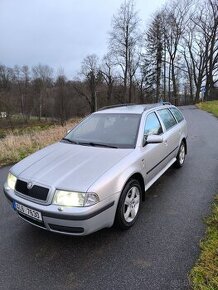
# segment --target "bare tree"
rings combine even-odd
[[[187,69],[188,73],[191,92],[191,95],[193,95],[195,90],[195,101],[199,101],[199,96],[201,91],[205,91],[205,98],[207,99],[210,93],[210,91],[213,87],[215,82],[215,75],[217,74],[218,48],[218,4],[214,1],[208,0],[210,1],[204,1],[198,2],[198,6],[195,5],[191,14],[190,15],[189,21],[186,27],[186,32],[183,38],[183,54]],[[192,88],[192,83],[194,83],[195,89]]]
[[[85,82],[89,90],[90,94],[89,98],[88,96],[91,112],[93,112],[97,110],[97,87],[98,85],[101,81],[101,75],[98,62],[98,57],[94,54],[86,56],[82,62],[82,66],[81,73],[85,78]]]
[[[144,103],[145,101],[146,91],[147,93],[148,88],[146,88],[147,78],[147,73],[144,67],[141,64],[140,69],[140,70],[136,79],[136,84],[138,91],[139,104],[140,103]]]
[[[10,68],[5,66],[6,65],[0,65],[0,111],[2,111],[6,112],[8,121],[9,121],[11,129],[12,127],[13,129],[13,123],[11,117],[11,116],[15,110],[12,98],[12,95],[11,91],[13,84],[13,69]]]
[[[65,125],[66,121],[66,106],[67,108],[66,99],[66,82],[67,80],[65,75],[63,69],[60,69],[56,80],[55,85],[57,93],[57,98],[56,102],[57,110],[62,127],[63,126]]]
[[[191,59],[190,61],[189,53],[188,49],[189,51],[188,44],[187,46],[185,42],[185,46],[182,47],[182,56],[183,54],[184,63],[186,67],[187,71],[185,75],[184,76],[185,80],[187,80],[188,86],[186,84],[186,94],[189,95],[189,99],[191,103],[193,102],[194,98],[194,78],[193,65]],[[187,91],[189,87],[189,92],[187,92]]]
[[[115,81],[114,64],[113,60],[112,59],[110,54],[108,52],[103,58],[102,63],[100,69],[100,71],[105,82],[107,86],[107,103],[108,105],[111,104],[113,89],[113,88]]]
[[[178,86],[176,74],[176,64],[181,38],[185,31],[186,24],[188,20],[188,13],[190,6],[190,0],[184,0],[182,1],[178,1],[170,2],[168,6],[166,7],[165,12],[165,31],[164,29],[165,35],[166,45],[169,56],[169,100],[170,98],[170,92],[171,90],[170,85],[170,81],[172,78],[173,92],[173,96],[175,99],[175,104],[178,105]]]
[[[205,15],[202,10],[202,12],[196,24],[199,29],[202,30],[204,36],[205,42],[207,45],[206,53],[207,53],[206,75],[205,92],[205,98],[207,99],[210,94],[211,89],[214,87],[215,80],[214,79],[215,75],[217,75],[218,71],[218,5],[217,1],[213,0],[208,0],[202,8],[207,10],[207,14]]]
[[[28,66],[25,66],[25,65],[21,67],[16,65],[13,69],[13,80],[15,87],[14,89],[18,95],[20,107],[20,111],[22,115],[24,121],[27,122],[30,114],[30,109],[29,111],[27,110],[31,108],[29,107],[28,109],[28,101],[29,101],[30,104],[30,100],[28,100],[28,94],[30,78],[30,72]]]
[[[7,67],[4,65],[0,65],[0,91],[6,90],[10,90],[12,80],[13,76],[13,71],[12,69]]]
[[[136,67],[138,64],[138,44],[140,40],[140,36],[139,29],[140,20],[134,6],[134,0],[127,0],[122,3],[119,9],[117,14],[113,16],[112,21],[112,31],[110,32],[109,47],[110,52],[113,56],[115,60],[115,64],[119,66],[121,70],[122,74],[124,91],[123,92],[124,97],[124,101],[131,101],[132,95],[131,89],[133,78],[136,72]],[[129,93],[128,92],[128,86],[130,86]]]
[[[199,36],[198,31],[197,33],[196,26],[192,24],[194,23],[190,23],[188,27],[188,34],[186,38],[185,39],[185,46],[183,54],[189,74],[189,80],[190,84],[192,83],[192,79],[193,79],[195,86],[195,101],[198,101],[201,88],[206,72],[206,45]]]
[[[47,65],[42,65],[40,64],[32,68],[34,81],[35,85],[36,91],[39,95],[38,98],[38,117],[40,121],[41,119],[43,110],[43,106],[45,109],[45,114],[47,110],[47,105],[46,98],[48,97],[48,93],[47,88],[52,85],[52,83],[53,69]]]

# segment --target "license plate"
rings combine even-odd
[[[21,213],[30,217],[36,220],[42,221],[42,216],[40,212],[29,208],[16,202],[14,204],[14,208]]]

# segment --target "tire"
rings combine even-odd
[[[121,194],[116,213],[115,221],[115,225],[119,228],[125,230],[130,228],[136,221],[138,217],[141,203],[142,201],[142,190],[138,180],[134,179],[132,179],[127,182]]]
[[[179,150],[177,155],[175,164],[176,168],[180,168],[184,165],[185,159],[185,153],[186,155],[185,150],[186,152],[185,148],[185,144],[182,140],[182,143],[180,145]]]

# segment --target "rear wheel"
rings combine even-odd
[[[179,168],[183,166],[185,161],[185,145],[183,141],[182,142],[181,144],[177,155],[175,164],[177,168]]]
[[[117,209],[115,221],[115,223],[119,228],[123,229],[127,229],[129,228],[135,223],[138,216],[141,203],[142,199],[142,190],[138,180],[132,179],[125,185],[125,186],[121,194]]]

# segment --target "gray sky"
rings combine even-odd
[[[110,31],[112,15],[116,13],[123,1],[121,0],[21,0],[0,0],[0,33],[1,37],[0,46],[0,63],[9,66],[22,65],[26,64],[30,66],[40,63],[50,65],[56,70],[59,68],[63,68],[66,75],[70,78],[74,77],[80,69],[81,62],[86,55],[94,53],[101,57],[106,53],[107,49],[108,32]],[[166,1],[162,0],[136,0],[136,8],[142,21],[142,29],[149,20],[150,16]]]

